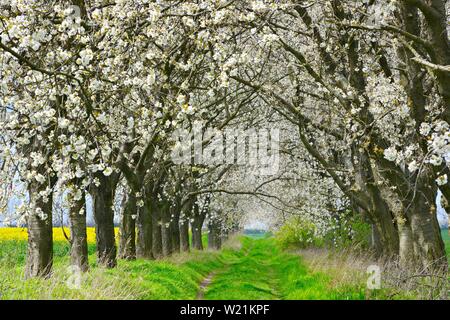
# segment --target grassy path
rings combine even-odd
[[[255,240],[248,238],[242,238],[243,246],[240,253],[233,261],[229,261],[226,267],[217,273],[210,284],[205,291],[204,298],[208,299],[280,299],[277,289],[278,286],[270,251],[266,250],[271,248],[267,240]]]
[[[196,300],[202,300],[204,299],[204,295],[206,290],[209,286],[212,281],[212,280],[216,274],[215,272],[211,272],[207,277],[203,279],[199,286],[199,290],[196,297]]]
[[[95,245],[90,243],[89,248],[91,268],[88,273],[81,275],[80,286],[75,288],[69,285],[73,273],[69,267],[68,244],[63,241],[55,242],[54,273],[50,279],[35,279],[23,281],[26,247],[26,242],[21,240],[0,241],[0,299],[162,299],[299,299],[362,299],[360,288],[335,289],[331,284],[333,279],[327,275],[310,272],[299,256],[281,251],[276,245],[273,238],[258,239],[242,236],[240,247],[238,239],[219,251],[193,251],[189,254],[181,254],[162,260],[144,260],[128,261],[120,260],[117,269],[100,269],[96,264]]]
[[[265,299],[269,300],[278,299],[359,299],[363,298],[358,288],[347,288],[338,290],[330,285],[332,279],[326,275],[317,273],[313,274],[309,272],[299,256],[283,252],[277,247],[272,239],[252,239],[245,236],[242,240],[243,246],[241,252],[235,255],[234,260],[225,262],[227,266],[219,271],[215,271],[214,277],[208,279],[208,285],[203,287],[201,298],[206,299],[233,300],[246,299]]]
[[[35,279],[24,281],[23,276],[27,243],[22,237],[14,237],[14,235],[23,234],[24,230],[16,228],[0,228],[0,285],[0,299],[166,299],[345,299],[365,299],[365,282],[358,285],[345,284],[333,277],[333,273],[323,269],[326,273],[310,272],[300,256],[284,252],[277,247],[273,238],[256,238],[244,237],[231,239],[221,251],[193,251],[189,253],[178,254],[162,260],[141,260],[131,261],[119,260],[117,269],[103,269],[96,265],[95,243],[90,238],[89,247],[90,272],[82,275],[79,287],[75,288],[68,285],[74,273],[69,266],[69,244],[57,236],[54,245],[54,273],[50,279]],[[443,236],[450,250],[450,239],[446,229]]]

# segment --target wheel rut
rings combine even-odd
[[[214,277],[217,273],[216,271],[214,272],[212,272],[206,276],[200,284],[198,294],[197,292],[196,300],[203,300],[204,298],[205,293],[208,287],[211,283]]]

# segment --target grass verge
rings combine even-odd
[[[228,261],[228,265],[222,272],[218,273],[205,293],[205,299],[217,299],[221,300],[234,299],[238,300],[247,299],[345,299],[364,299],[364,291],[357,285],[342,287],[337,287],[333,285],[332,277],[320,272],[311,272],[298,255],[284,252],[276,245],[273,238],[256,239],[242,238],[243,248],[239,254],[234,256],[234,261]]]
[[[95,245],[90,241],[89,246],[89,259],[91,263],[90,271],[78,277],[69,266],[69,244],[65,241],[54,241],[54,270],[51,279],[32,279],[24,281],[23,277],[26,252],[26,240],[1,240],[0,245],[0,299],[155,299],[194,299],[199,288],[199,284],[203,278],[213,270],[220,268],[238,251],[232,241],[221,251],[193,251],[189,254],[185,253],[176,254],[169,258],[156,261],[143,260],[129,261],[119,260],[117,268],[111,269],[104,269],[96,266]]]

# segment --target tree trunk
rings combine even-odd
[[[446,8],[446,1],[442,0],[435,0],[431,1],[423,1],[422,5],[428,8],[428,14],[423,15],[427,21],[426,28],[422,33],[426,33],[433,49],[433,53],[430,57],[432,62],[443,66],[450,65],[450,43],[447,30],[448,26],[448,18]],[[445,71],[438,70],[434,70],[433,75],[435,80],[444,105],[442,117],[446,122],[450,123],[450,73]],[[406,4],[406,1],[399,1],[401,7],[409,19],[410,20],[404,19],[406,22],[414,26],[419,24],[420,19],[417,14],[417,8],[423,11],[423,7],[412,4]],[[411,32],[408,29],[406,31]]]
[[[199,250],[203,250],[202,237],[202,232],[201,227],[195,226],[197,225],[193,223],[192,225],[191,223],[192,241],[192,247],[195,249]]]
[[[428,269],[432,269],[447,270],[448,267],[444,244],[440,235],[439,228],[435,225],[437,222],[433,216],[432,218],[429,212],[416,212],[411,215],[411,226],[413,233],[415,244],[415,251],[422,264],[422,266]]]
[[[414,265],[414,244],[411,227],[409,221],[404,221],[406,222],[398,224],[399,236],[399,240],[400,250],[399,254],[400,258],[400,264],[405,267]]]
[[[150,259],[154,259],[153,249],[152,228],[152,206],[151,201],[147,196],[144,202],[144,206],[138,208],[137,227],[138,231],[137,244],[137,255],[139,258]]]
[[[28,242],[25,274],[25,278],[40,277],[48,278],[51,274],[53,259],[53,244],[52,221],[52,197],[51,195],[46,203],[41,200],[32,200],[43,189],[35,185],[30,185],[29,189],[29,193],[31,201],[40,212],[35,211],[27,217],[27,224]]]
[[[132,260],[136,259],[136,222],[137,214],[136,199],[132,191],[128,195],[124,205],[121,224],[120,229],[119,252],[119,258],[128,260]]]
[[[111,177],[99,176],[100,183],[99,187],[95,188],[93,195],[94,218],[96,226],[96,237],[98,260],[99,265],[109,268],[113,268],[117,265],[116,256],[116,248],[114,228],[114,214],[113,210],[114,188],[112,185]]]
[[[398,256],[399,250],[399,237],[398,232],[393,222],[394,218],[385,197],[384,190],[378,186],[376,182],[379,181],[379,169],[376,162],[369,159],[369,154],[365,151],[362,152],[354,151],[359,153],[360,165],[360,183],[364,191],[365,190],[369,200],[371,211],[366,213],[373,222],[377,230],[383,251],[381,254],[387,257],[394,256]]]
[[[168,204],[165,202],[161,202],[160,201],[159,206],[161,221],[161,229],[162,251],[162,255],[165,257],[170,255],[171,253],[172,247],[171,243],[170,222],[170,216]]]
[[[226,241],[228,240],[229,236],[229,231],[227,230],[222,230],[220,238],[221,244],[222,244]]]
[[[78,267],[80,271],[84,272],[88,271],[89,267],[88,254],[87,231],[86,226],[86,219],[85,200],[84,193],[82,199],[73,203],[69,213],[70,235],[70,241],[71,247],[70,251],[71,261],[71,265]]]
[[[199,250],[203,250],[202,237],[202,232],[203,220],[205,219],[198,215],[194,216],[194,220],[191,224],[192,240],[192,247],[195,249]]]
[[[172,250],[173,253],[179,253],[181,248],[180,239],[179,218],[180,214],[178,209],[177,207],[172,210],[173,214],[172,221],[170,227]]]
[[[378,229],[376,225],[375,224],[371,224],[371,231],[370,240],[369,242],[371,247],[375,253],[377,257],[381,257],[383,254],[383,249],[382,244],[380,239],[381,237]]]
[[[400,262],[401,266],[406,267],[412,266],[414,261],[413,257],[414,257],[412,232],[410,222],[405,213],[405,208],[397,193],[396,193],[390,188],[383,186],[381,190],[383,197],[388,205],[395,218],[399,237],[399,254]]]
[[[184,218],[180,219],[179,225],[180,241],[180,250],[183,252],[189,252],[190,248],[189,247],[189,221],[187,217],[182,217]]]
[[[360,190],[359,197],[366,204],[365,209],[360,206],[361,210],[364,210],[364,214],[374,227],[374,235],[378,236],[377,240],[380,243],[375,243],[377,246],[378,255],[389,257],[398,255],[399,251],[399,242],[398,233],[395,227],[388,203],[385,201],[383,191],[377,183],[380,179],[377,163],[371,160],[367,152],[353,145],[352,148],[352,156],[359,160],[353,163],[355,170],[355,182]]]
[[[447,260],[444,245],[441,236],[436,214],[435,200],[437,193],[437,188],[433,178],[433,173],[429,166],[423,166],[420,174],[415,174],[407,175],[399,168],[394,164],[381,159],[379,164],[383,165],[382,170],[379,170],[390,183],[397,188],[394,189],[398,197],[397,202],[401,201],[401,206],[400,213],[395,213],[399,226],[405,223],[406,229],[400,229],[403,234],[402,245],[404,245],[403,254],[406,255],[402,260],[409,259],[408,256],[412,246],[407,242],[411,237],[407,226],[410,225],[412,234],[414,253],[414,263],[420,265],[423,269],[443,270],[447,270]],[[390,201],[391,205],[396,203]]]
[[[208,227],[209,230],[208,235],[208,247],[209,249],[218,250],[221,248],[221,240],[220,223],[214,219],[213,220],[209,222]]]
[[[407,268],[413,265],[415,261],[414,259],[413,240],[411,226],[409,218],[406,215],[406,210],[404,204],[401,200],[402,198],[391,188],[383,182],[378,166],[375,163],[374,168],[375,175],[377,178],[377,182],[380,186],[381,193],[388,206],[393,214],[394,215],[399,236],[399,257],[401,266]],[[384,170],[384,174],[387,175],[388,170]],[[395,181],[392,175],[391,177],[391,182]]]
[[[162,247],[162,240],[160,215],[159,208],[157,204],[156,199],[154,199],[152,203],[152,251],[155,259],[161,258],[163,256]]]
[[[172,252],[171,239],[170,226],[165,223],[162,224],[161,228],[162,248],[162,255],[165,257],[170,256]]]
[[[415,250],[418,258],[421,262],[423,267],[427,269],[440,270],[446,271],[448,268],[445,246],[441,236],[436,214],[436,208],[434,202],[436,192],[433,191],[433,182],[428,179],[423,179],[419,178],[417,182],[417,193],[412,201],[410,209],[406,212],[411,223],[411,229],[415,244]],[[425,176],[425,172],[422,174]]]
[[[373,225],[376,229],[375,232],[379,242],[378,246],[378,250],[381,250],[381,256],[390,257],[398,255],[399,251],[399,241],[398,232],[395,227],[393,223],[393,219],[387,207],[384,207],[384,204],[379,203],[375,205],[376,209],[372,212],[370,214],[373,220]]]

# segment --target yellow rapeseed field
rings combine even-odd
[[[11,240],[19,240],[27,241],[28,237],[26,228],[10,227],[0,227],[0,241]],[[53,235],[54,241],[66,241],[61,227],[54,227],[53,230]],[[95,228],[91,227],[87,227],[87,233],[88,243],[95,243]],[[65,226],[64,230],[67,236],[70,236],[70,229]],[[115,228],[116,236],[118,233],[118,228]]]

